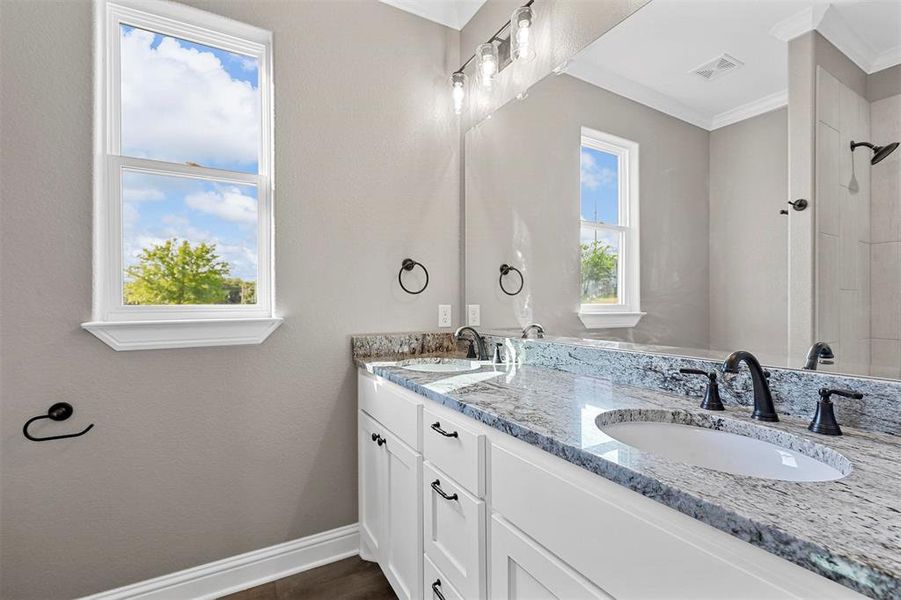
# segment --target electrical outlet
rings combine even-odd
[[[438,305],[438,327],[451,327],[452,323],[452,305]]]
[[[467,305],[467,325],[472,326],[480,326],[480,305],[476,304]]]

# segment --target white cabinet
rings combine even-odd
[[[496,514],[491,522],[491,543],[489,597],[498,600],[519,600],[594,599],[611,600],[612,596],[607,594],[570,568],[539,545],[502,521]]]
[[[772,599],[807,598],[829,599],[862,597],[845,587],[452,410],[429,401],[383,379],[361,372],[359,384],[359,515],[362,558],[377,561],[400,599],[408,600],[425,598],[535,600],[544,598],[641,600],[681,598],[702,599],[737,598]]]
[[[359,514],[362,557],[377,561],[400,600],[417,600],[422,597],[422,502],[421,497],[422,457],[363,411],[359,411]]]
[[[361,555],[364,559],[378,561],[382,542],[385,517],[386,496],[385,483],[387,479],[385,473],[386,465],[385,454],[377,443],[382,428],[364,413],[359,410],[358,418],[358,515],[361,540]]]

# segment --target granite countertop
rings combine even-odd
[[[725,412],[711,413],[698,409],[699,400],[627,385],[613,384],[608,380],[530,365],[484,365],[473,371],[458,373],[416,372],[400,368],[395,361],[409,356],[355,357],[357,365],[443,405],[515,437],[873,598],[901,598],[901,476],[898,472],[901,442],[897,436],[845,428],[842,437],[828,437],[809,433],[806,421],[784,416],[780,422],[763,424],[751,420],[748,407],[728,407]],[[636,411],[668,415],[668,419],[691,424],[705,422],[737,433],[752,425],[767,428],[765,435],[778,443],[794,440],[794,448],[846,472],[849,460],[853,470],[844,478],[829,482],[787,482],[739,476],[671,461],[617,442],[597,429],[596,419],[614,421]]]

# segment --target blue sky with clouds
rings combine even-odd
[[[613,224],[618,223],[618,193],[617,156],[586,146],[582,146],[581,153],[581,216],[583,220]]]
[[[260,129],[259,71],[256,59],[123,25],[120,33],[122,68],[122,151],[125,155],[183,164],[189,161],[206,167],[249,173],[258,173]],[[232,275],[247,280],[257,279],[257,192],[254,186],[127,171],[123,175],[123,238],[125,266],[135,263],[142,249],[172,238],[215,244],[220,257],[229,263]]]

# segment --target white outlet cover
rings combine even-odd
[[[472,326],[480,326],[480,305],[476,304],[467,305],[467,325]]]
[[[438,327],[451,327],[452,323],[452,305],[438,305]]]

